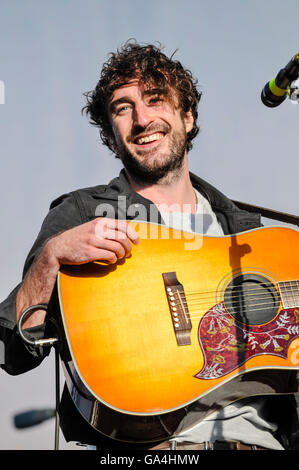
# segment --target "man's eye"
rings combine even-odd
[[[115,112],[117,115],[122,114],[126,112],[130,109],[130,105],[122,105],[124,106],[118,107],[115,111]]]

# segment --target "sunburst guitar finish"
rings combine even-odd
[[[156,225],[139,222],[129,222],[140,235],[140,243],[132,248],[131,256],[112,265],[96,262],[78,266],[62,266],[58,278],[58,292],[69,358],[64,364],[68,386],[75,403],[85,418],[101,432],[117,439],[131,440],[130,431],[119,431],[113,417],[113,426],[101,424],[108,412],[114,417],[120,414],[122,422],[132,416],[134,423],[139,416],[145,423],[178,410],[194,402],[239,375],[260,369],[299,369],[299,265],[298,261],[299,231],[283,227],[262,228],[231,236],[217,237],[200,236]],[[141,431],[132,440],[154,440],[164,437],[161,431],[154,435]]]

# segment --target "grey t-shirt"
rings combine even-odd
[[[216,217],[215,213],[213,212],[210,204],[196,189],[195,192],[197,199],[197,207],[195,213],[180,211],[176,211],[175,205],[171,207],[172,211],[166,211],[160,210],[162,217],[166,225],[176,229],[190,232],[191,231],[201,234],[204,234],[214,236],[222,236],[223,232],[222,228]]]
[[[284,449],[280,443],[274,436],[278,424],[267,421],[264,410],[266,402],[264,397],[256,397],[243,399],[231,404],[207,417],[199,423],[195,425],[176,436],[172,440],[178,442],[187,441],[185,442],[197,443],[209,441],[237,440],[250,445],[256,445],[270,449],[277,450],[282,450]]]

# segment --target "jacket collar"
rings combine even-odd
[[[190,176],[192,184],[209,202],[211,206],[222,226],[225,234],[236,233],[258,227],[261,225],[259,214],[251,213],[240,209],[227,197],[212,185],[196,175],[190,172]],[[122,169],[118,177],[111,180],[107,186],[101,186],[98,194],[99,198],[112,201],[117,201],[120,195],[125,196],[127,206],[134,204],[142,204],[146,207],[154,203],[132,190],[129,183],[124,169]]]

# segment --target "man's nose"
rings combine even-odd
[[[153,120],[153,114],[151,108],[147,106],[146,105],[146,104],[142,102],[137,104],[134,109],[133,116],[134,124],[135,126],[139,126],[143,128],[147,127]]]

